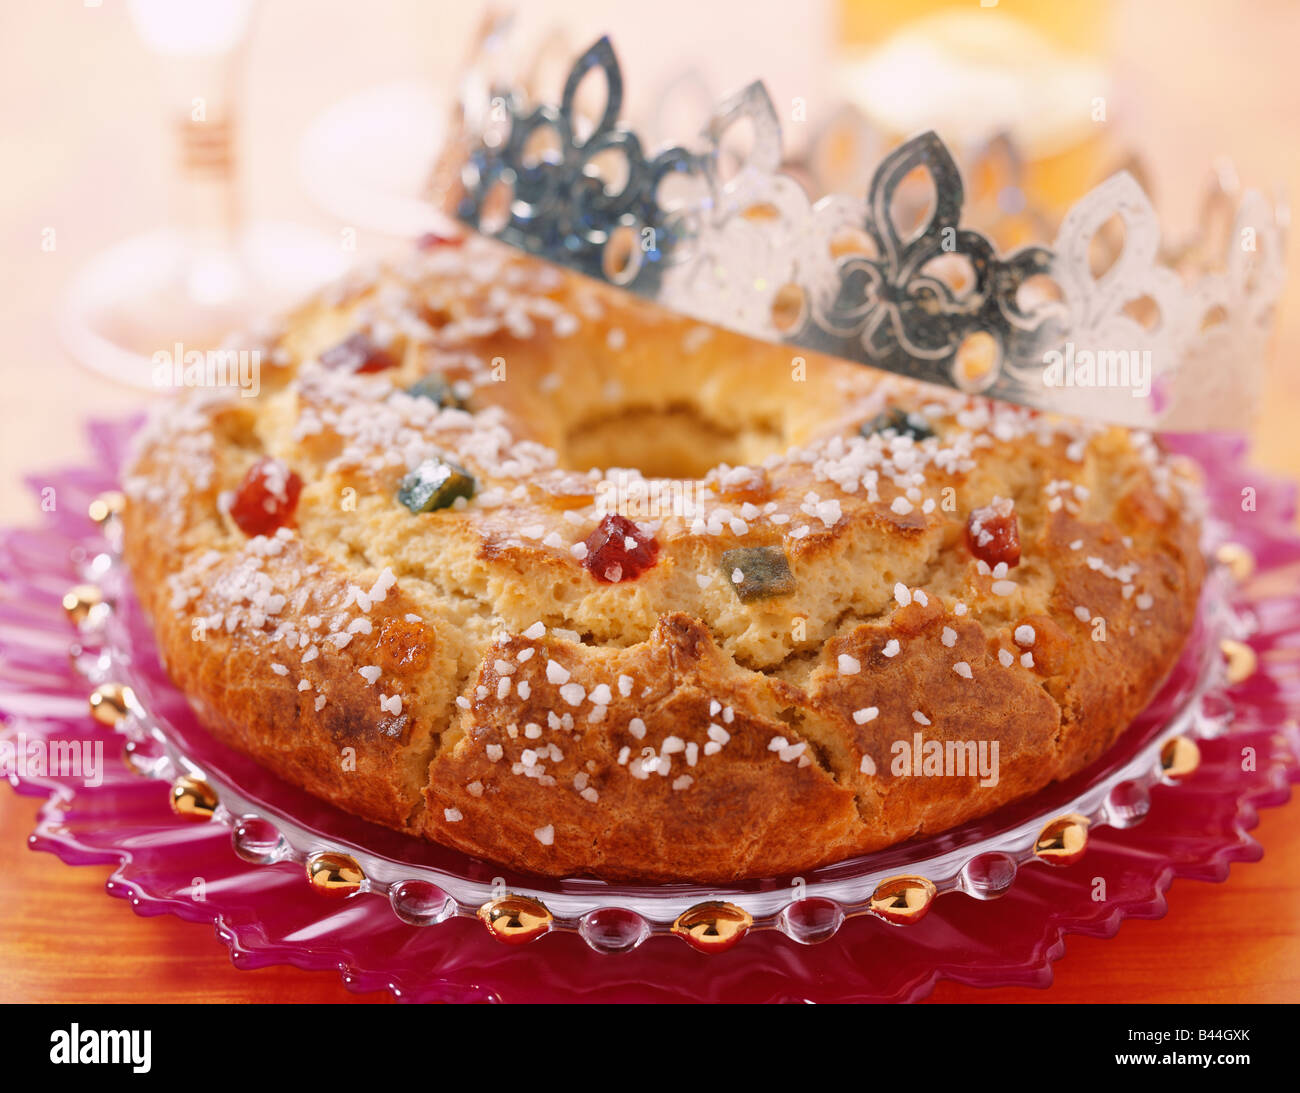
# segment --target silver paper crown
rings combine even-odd
[[[1065,215],[1053,246],[1028,246],[1002,257],[987,236],[961,226],[964,192],[961,174],[942,140],[929,131],[902,144],[877,166],[865,199],[833,194],[813,203],[798,182],[782,171],[782,134],[776,111],[761,81],[718,105],[698,144],[646,154],[635,132],[618,121],[623,97],[622,73],[609,39],[601,38],[573,64],[559,106],[529,103],[525,94],[472,75],[464,83],[459,130],[443,163],[444,202],[462,223],[531,254],[640,295],[677,312],[757,338],[844,358],[908,377],[1045,410],[1146,428],[1240,428],[1251,418],[1283,276],[1284,214],[1253,191],[1242,196],[1212,272],[1190,272],[1178,256],[1161,251],[1159,223],[1150,201],[1132,176],[1122,171],[1087,194]],[[915,231],[902,228],[894,199],[919,168],[929,175],[934,190],[928,217]],[[1117,216],[1123,223],[1123,246],[1106,272],[1094,277],[1089,251],[1094,235]],[[587,133],[577,103],[579,85],[594,71],[604,74],[604,111]],[[725,172],[724,136],[744,120],[753,128],[748,158],[732,173]],[[670,178],[694,194],[673,204],[662,191]],[[846,232],[862,241],[845,253]]]

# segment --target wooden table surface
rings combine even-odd
[[[18,477],[28,470],[85,456],[79,423],[88,412],[117,413],[140,404],[141,396],[77,369],[60,351],[51,320],[61,287],[84,259],[115,239],[151,225],[164,193],[162,140],[141,118],[156,116],[156,90],[120,5],[86,6],[70,2],[8,8],[0,52],[0,300],[0,391],[0,522],[32,519],[36,505]],[[1117,59],[1125,74],[1118,103],[1150,153],[1158,185],[1185,216],[1205,164],[1217,153],[1232,153],[1244,178],[1300,193],[1300,156],[1293,136],[1300,117],[1300,72],[1291,51],[1300,34],[1300,5],[1264,0],[1248,6],[1159,0],[1120,6]],[[38,803],[0,788],[0,1001],[353,1001],[333,975],[281,968],[236,972],[210,929],[165,916],[143,920],[103,891],[106,867],[72,867],[23,849]],[[1261,863],[1235,865],[1224,885],[1176,881],[1163,920],[1126,922],[1114,939],[1070,938],[1052,989],[979,991],[943,983],[932,1000],[993,1002],[1160,1001],[1300,1001],[1300,811],[1293,805],[1264,812],[1256,835],[1267,850]],[[446,68],[473,12],[439,12],[437,23],[416,0],[378,0],[364,6],[281,0],[262,11],[250,66],[249,147],[255,212],[339,227],[310,210],[296,181],[295,138],[323,106],[355,88]],[[1300,369],[1300,269],[1290,249],[1291,280],[1255,451],[1261,465],[1300,477]],[[586,32],[621,22],[593,0],[557,0]],[[344,68],[302,62],[300,58],[345,52]],[[39,244],[46,227],[58,229],[59,249],[46,253]],[[278,69],[281,58],[298,59],[287,76]],[[362,232],[361,249],[381,246]]]

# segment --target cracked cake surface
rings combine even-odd
[[[260,353],[260,393],[200,388],[168,403],[145,427],[126,473],[126,556],[168,669],[210,731],[289,781],[364,817],[514,868],[619,879],[712,881],[792,873],[956,825],[1067,776],[1100,756],[1141,710],[1174,663],[1192,626],[1202,574],[1197,481],[1149,435],[1064,419],[920,385],[709,328],[475,238],[355,274],[240,346]],[[938,744],[940,767],[903,762]]]

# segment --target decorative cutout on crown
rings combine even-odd
[[[620,122],[623,78],[610,41],[602,37],[572,65],[559,106],[529,103],[521,92],[468,78],[445,199],[456,218],[483,234],[703,321],[754,337],[852,360],[904,376],[1053,412],[1154,429],[1239,428],[1249,422],[1282,278],[1283,215],[1252,191],[1241,197],[1209,272],[1187,269],[1191,246],[1174,255],[1162,251],[1157,213],[1130,174],[1119,173],[1083,197],[1064,218],[1054,242],[999,255],[989,237],[961,225],[964,187],[955,160],[934,132],[914,137],[890,153],[874,172],[865,200],[835,193],[813,203],[795,178],[782,173],[782,129],[764,84],[755,82],[718,106],[698,142],[647,154],[635,132]],[[1123,224],[1123,243],[1108,269],[1094,277],[1089,248],[1100,229],[1117,217]],[[599,75],[605,84],[604,110],[591,124],[578,109],[579,86]],[[753,133],[747,156],[731,170],[727,135],[744,122]],[[916,198],[918,174],[927,174],[932,197],[922,216]]]

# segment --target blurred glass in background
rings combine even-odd
[[[253,0],[129,0],[127,7],[138,36],[157,61],[163,117],[172,131],[174,163],[157,166],[172,172],[171,210],[164,227],[124,240],[95,256],[73,277],[61,309],[60,335],[78,363],[120,381],[144,387],[153,386],[153,353],[181,342],[187,350],[216,347],[229,332],[249,328],[344,270],[347,259],[336,239],[293,223],[246,220],[238,159],[245,53],[255,7]],[[157,124],[155,119],[140,118],[135,125]]]

